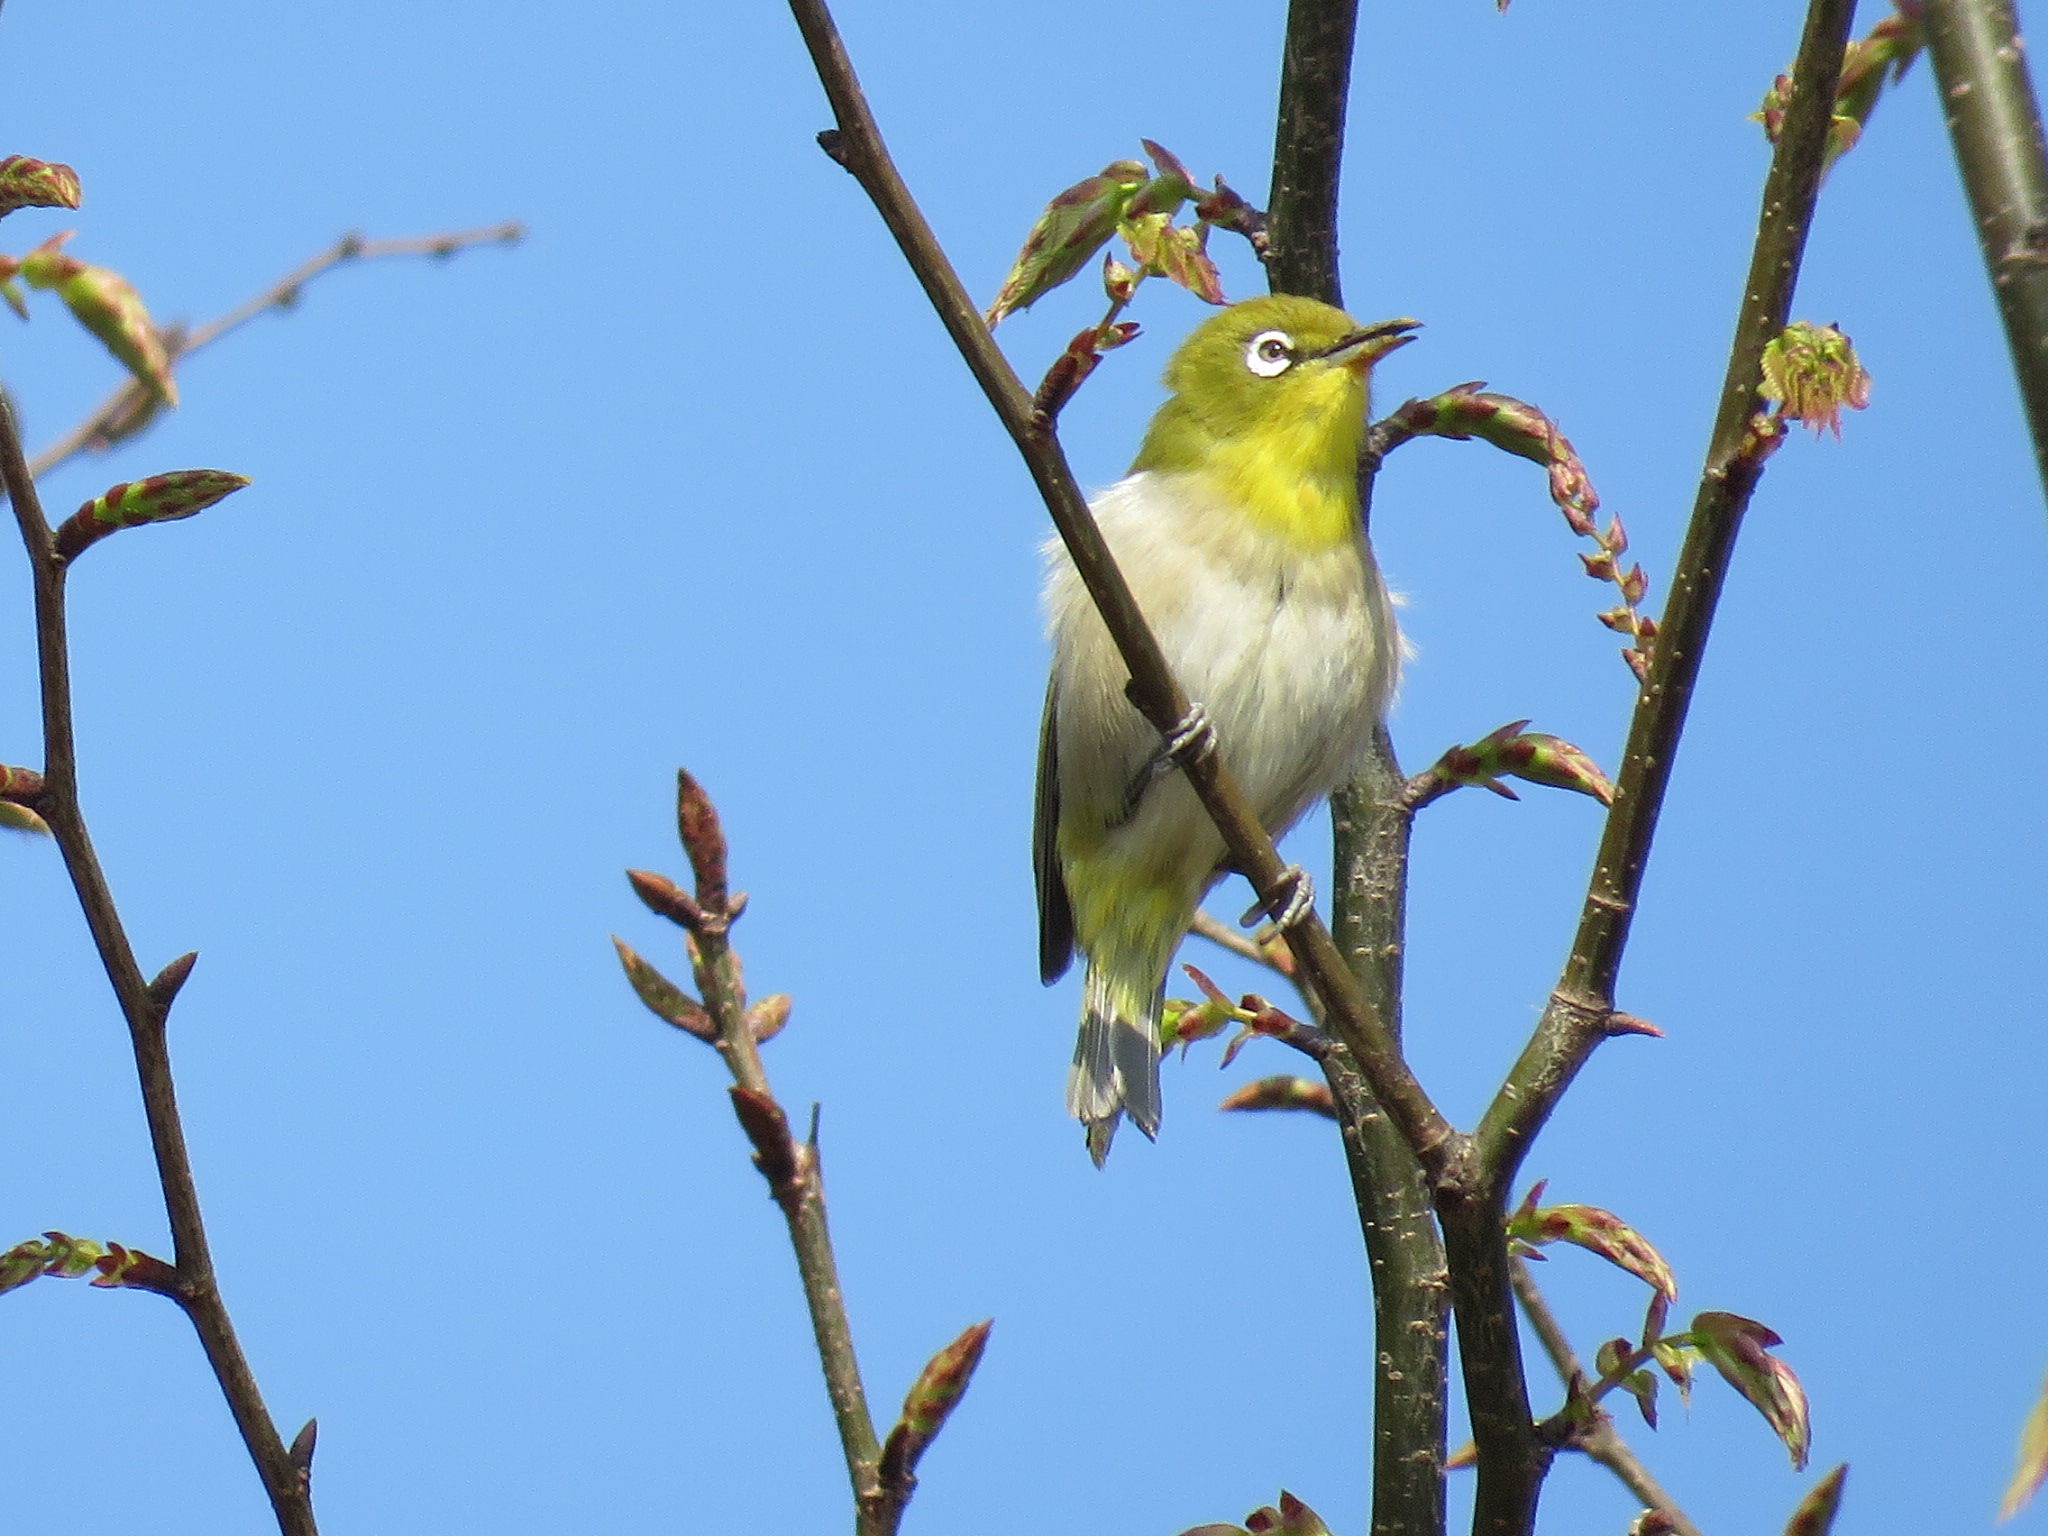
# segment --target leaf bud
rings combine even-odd
[[[69,165],[43,161],[20,155],[0,157],[0,217],[24,207],[54,207],[77,209],[82,201],[80,182],[76,172]]]

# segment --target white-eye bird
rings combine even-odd
[[[1154,416],[1129,474],[1091,503],[1102,532],[1176,676],[1213,729],[1214,746],[1275,838],[1357,768],[1395,687],[1400,646],[1388,595],[1365,538],[1355,482],[1373,363],[1411,338],[1412,320],[1361,326],[1340,310],[1310,299],[1274,295],[1238,303],[1206,321],[1174,353],[1163,379],[1172,395]],[[1153,1137],[1161,1120],[1159,1023],[1166,970],[1204,895],[1225,874],[1225,845],[1156,731],[1125,697],[1127,670],[1058,539],[1049,543],[1045,602],[1054,653],[1040,742],[1034,846],[1043,981],[1056,981],[1078,947],[1086,962],[1082,1018],[1066,1099],[1099,1166],[1123,1114]]]

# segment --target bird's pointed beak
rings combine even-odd
[[[1403,318],[1381,322],[1353,332],[1319,354],[1319,359],[1348,366],[1362,374],[1383,357],[1414,339],[1413,333],[1420,328],[1421,322]]]

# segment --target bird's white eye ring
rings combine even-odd
[[[1244,356],[1245,366],[1256,375],[1269,378],[1278,376],[1288,370],[1295,361],[1293,338],[1286,333],[1275,329],[1258,333],[1248,344]]]

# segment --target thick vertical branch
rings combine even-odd
[[[12,505],[31,565],[44,736],[44,795],[37,803],[66,864],[92,938],[128,1027],[174,1252],[178,1283],[174,1297],[192,1323],[268,1495],[283,1536],[317,1536],[306,1473],[292,1459],[266,1407],[219,1292],[180,1118],[166,1039],[167,1006],[151,998],[89,837],[78,799],[65,607],[65,563],[57,556],[10,406],[0,399],[0,480]]]
[[[1321,298],[1334,304],[1339,302],[1337,223],[1340,172],[1358,0],[1291,0],[1286,27],[1275,144],[1274,169],[1268,214],[1270,277],[1274,291]]]
[[[2044,488],[2048,490],[2048,151],[2012,0],[1925,0],[1925,26],[1945,116],[2009,346]]]
[[[1338,1112],[1371,1274],[1375,1303],[1372,1530],[1375,1536],[1433,1536],[1444,1528],[1448,1288],[1442,1248],[1421,1166],[1400,1129],[1385,1115],[1340,1049],[1323,1062]],[[1337,246],[1339,187],[1357,0],[1293,0],[1288,13],[1269,214],[1268,272],[1272,289],[1342,305]],[[1380,728],[1361,776],[1331,797],[1335,833],[1332,939],[1398,1048],[1410,812],[1401,798],[1403,781],[1388,733]],[[1370,495],[1370,475],[1361,477],[1362,501]]]

